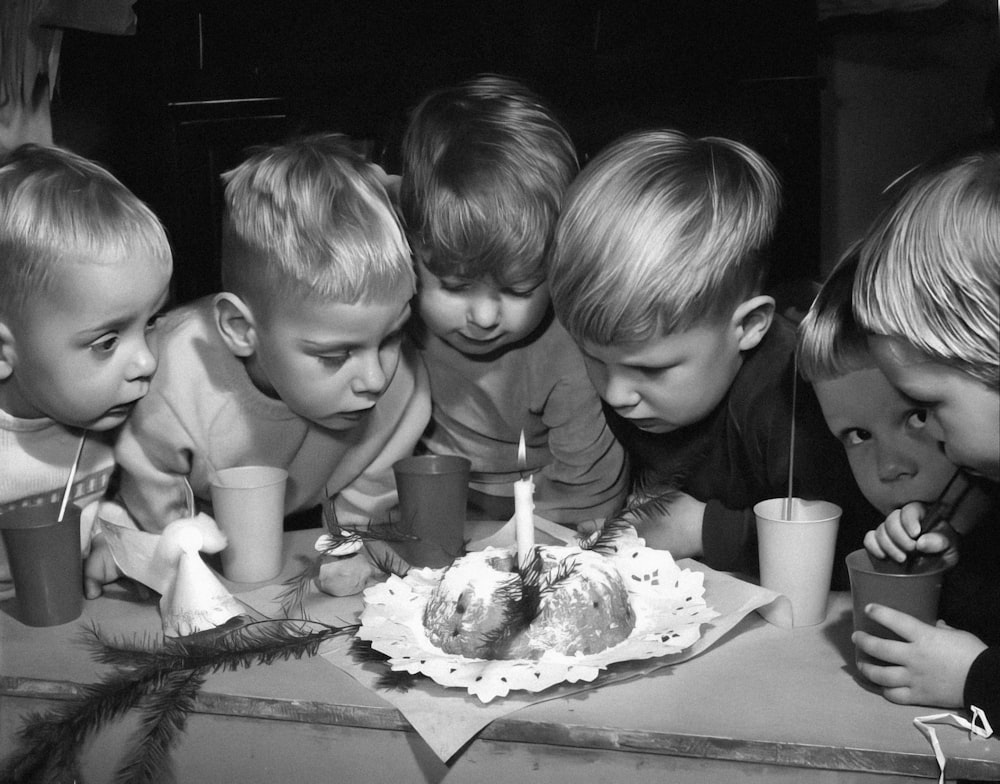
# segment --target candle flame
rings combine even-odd
[[[518,468],[522,475],[522,479],[526,468],[526,448],[523,428],[520,433],[518,452]]]

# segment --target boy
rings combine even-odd
[[[929,504],[939,497],[957,470],[928,431],[927,411],[894,388],[877,366],[868,346],[866,336],[854,319],[851,302],[854,277],[858,264],[857,246],[853,247],[831,273],[799,327],[798,359],[802,376],[812,383],[830,431],[842,442],[856,482],[867,499],[885,516],[913,501]],[[946,574],[939,615],[949,623],[974,632],[990,628],[997,601],[983,602],[986,593],[1000,598],[1000,582],[996,576],[995,559],[1000,550],[1000,541],[989,525],[978,525],[988,514],[995,513],[997,503],[977,484],[965,498],[948,522],[952,531],[962,533],[962,546],[967,556]],[[952,547],[945,556],[953,565],[958,556],[958,550]],[[902,561],[906,553],[894,548],[892,554]],[[877,558],[887,554],[879,550]]]
[[[0,466],[0,515],[20,506],[60,501],[78,448],[83,447],[71,497],[80,507],[103,496],[114,465],[111,437],[148,389],[157,361],[146,340],[167,299],[173,259],[165,233],[155,215],[106,170],[66,150],[30,144],[16,149],[0,167]],[[85,593],[90,599],[100,594],[102,583],[117,576],[116,570],[95,553],[86,566]],[[84,552],[89,548],[89,526],[96,508],[90,508],[84,520]],[[7,556],[0,551],[0,572],[9,580]]]
[[[1000,152],[992,151],[969,155],[913,174],[888,210],[880,217],[861,248],[859,269],[853,288],[854,310],[861,327],[871,333],[868,344],[881,370],[901,393],[928,411],[927,429],[951,461],[994,484],[1000,482],[1000,229]],[[1000,720],[1000,647],[996,647],[997,619],[994,614],[993,647],[969,632],[925,624],[910,616],[873,604],[865,610],[875,620],[900,636],[902,641],[885,641],[857,631],[853,641],[867,653],[890,664],[886,666],[861,665],[864,676],[883,687],[883,693],[890,701],[952,707],[978,705],[995,724]],[[937,531],[919,536],[925,505],[914,502],[893,513],[876,535],[866,540],[870,553],[880,555],[875,543],[889,540],[905,551],[937,552],[948,545]]]
[[[799,327],[798,355],[800,372],[812,385],[829,428],[843,445],[855,479],[867,499],[884,515],[912,501],[934,502],[956,471],[956,466],[946,458],[926,429],[927,412],[894,389],[876,364],[868,348],[866,336],[854,320],[851,308],[851,293],[858,260],[855,248],[847,254],[828,277]]]
[[[761,293],[767,267],[762,257],[779,213],[779,182],[770,165],[742,144],[721,138],[694,139],[674,130],[632,133],[609,146],[585,168],[568,193],[551,252],[549,273],[556,314],[582,347],[592,381],[605,402],[611,427],[625,446],[638,475],[639,499],[626,515],[650,545],[670,550],[675,557],[698,556],[720,570],[756,568],[756,532],[752,506],[760,500],[787,495],[793,387],[795,336],[792,325],[774,314],[774,299]],[[810,387],[797,383],[794,495],[829,500],[843,507],[838,547],[842,554],[856,547],[878,516],[857,489],[841,449],[828,432]],[[840,557],[835,563],[834,584],[847,586],[846,570]]]
[[[544,263],[563,195],[578,168],[570,137],[540,98],[520,83],[497,76],[484,76],[429,94],[413,112],[404,139],[400,201],[420,276],[415,331],[431,381],[434,419],[420,446],[426,452],[464,456],[471,461],[470,514],[491,519],[508,519],[513,513],[513,483],[523,472],[534,475],[536,511],[555,522],[573,524],[605,517],[621,508],[626,488],[624,453],[607,426],[577,346],[552,315]],[[519,436],[525,432],[526,463],[518,465]]]
[[[381,516],[396,500],[391,464],[411,452],[430,415],[424,371],[401,337],[415,283],[407,243],[374,167],[356,155],[343,137],[320,134],[261,150],[223,177],[226,182],[222,256],[223,292],[182,307],[165,316],[156,339],[161,369],[121,435],[115,452],[122,468],[121,499],[142,527],[155,532],[188,513],[184,482],[189,483],[199,504],[208,500],[215,469],[261,463],[289,470],[285,514],[305,509],[333,497],[340,521],[365,522]]]

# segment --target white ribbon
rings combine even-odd
[[[970,740],[973,736],[987,738],[993,734],[993,730],[984,712],[974,705],[970,706],[973,719],[969,720],[955,714],[943,713],[917,717],[913,719],[913,723],[928,739],[931,744],[939,769],[938,784],[945,784],[945,773],[946,757],[942,749],[935,730],[930,724],[951,724],[969,731]]]

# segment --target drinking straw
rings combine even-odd
[[[88,431],[84,431],[81,436],[75,456],[70,471],[62,499],[57,522],[62,522],[65,514],[77,473]]]
[[[187,511],[187,516],[191,518],[195,517],[195,502],[193,490],[187,477],[182,477],[184,491]]]
[[[787,495],[783,508],[783,520],[790,520],[792,515],[793,481],[795,446],[796,418],[798,362],[797,350],[794,355],[793,368],[791,419],[789,446],[788,487]]]
[[[972,487],[968,475],[959,469],[953,476],[938,498],[927,510],[921,524],[917,539],[935,527],[942,521],[950,521],[954,513]],[[907,573],[911,572],[921,555],[915,551],[906,558],[905,569]]]

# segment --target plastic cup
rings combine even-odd
[[[283,564],[283,534],[284,504],[287,474],[285,469],[263,466],[245,466],[218,470],[211,484],[211,493],[214,516],[220,528],[228,538],[228,546],[220,553],[224,577],[237,582],[260,582],[273,578],[281,571]]]
[[[941,558],[930,558],[918,559],[911,572],[882,570],[874,564],[866,550],[860,549],[849,554],[845,560],[848,569],[852,596],[854,629],[879,637],[899,641],[900,637],[866,615],[864,609],[869,603],[877,603],[900,611],[933,625],[937,619],[941,589],[947,567]],[[882,665],[887,663],[872,657],[855,647],[855,663],[866,662]]]
[[[454,456],[425,455],[406,458],[396,462],[393,467],[399,498],[400,519],[397,528],[410,539],[392,544],[397,553],[413,566],[438,568],[448,566],[463,552],[468,488],[471,463],[465,458]]]
[[[72,504],[67,505],[62,522],[57,521],[60,505],[45,504],[9,510],[0,516],[0,530],[7,553],[14,584],[16,613],[19,620],[26,625],[37,627],[55,626],[73,621],[81,615],[83,604],[83,584],[80,524],[80,509]]]
[[[761,586],[786,596],[792,606],[792,626],[809,626],[821,623],[826,616],[838,527],[842,511],[837,505],[824,501],[793,498],[788,519],[783,515],[787,497],[763,500],[754,506],[757,526]]]

